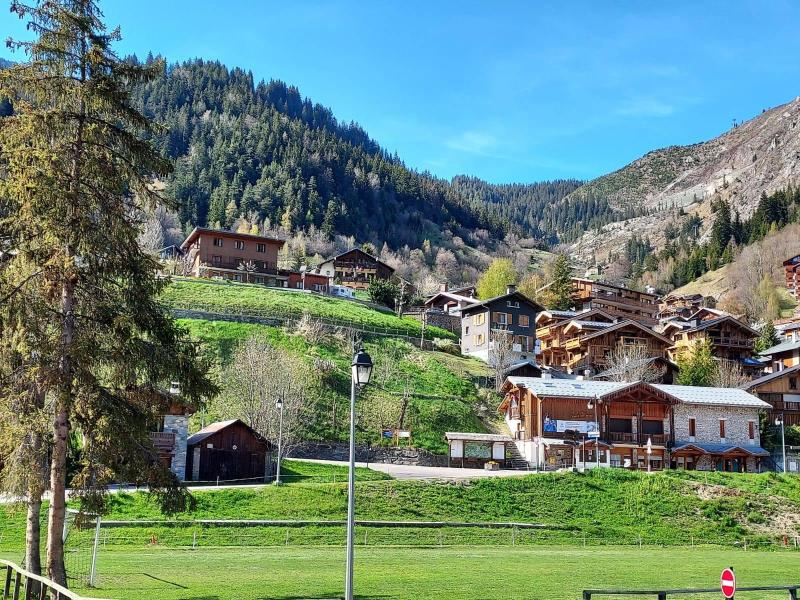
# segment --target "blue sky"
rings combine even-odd
[[[653,148],[703,141],[728,129],[733,119],[744,120],[800,94],[800,1],[659,2],[501,2],[457,0],[268,1],[108,0],[102,4],[108,24],[122,26],[121,53],[162,53],[170,62],[199,56],[252,70],[257,79],[281,79],[300,88],[303,94],[333,110],[338,119],[357,121],[379,142],[411,166],[446,178],[465,173],[494,182],[528,182],[565,177],[592,178],[620,167]],[[5,10],[0,13],[0,32],[25,36],[24,27]],[[0,56],[14,59],[3,46]]]

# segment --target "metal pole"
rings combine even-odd
[[[96,523],[94,541],[90,574],[89,581],[89,587],[95,587],[96,573],[96,568],[101,526],[101,519],[100,515],[96,515]]]
[[[351,373],[350,430],[350,448],[348,482],[348,502],[347,525],[347,534],[346,581],[345,600],[353,600],[354,527],[355,461],[355,431],[356,381]]]
[[[281,483],[280,477],[281,465],[282,443],[282,434],[283,412],[283,402],[281,402],[279,413],[279,429],[278,452],[277,460],[276,477],[276,485]]]
[[[784,414],[781,417],[781,431],[782,449],[782,453],[783,473],[787,472],[786,448],[785,441],[785,425]]]
[[[595,424],[597,428],[598,437],[595,439],[596,445],[596,466],[599,470],[600,464],[599,454],[600,426],[598,416],[598,410],[599,396],[594,404],[595,412],[594,410],[595,416]]]

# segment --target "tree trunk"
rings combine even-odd
[[[62,396],[59,400],[54,423],[54,442],[51,462],[50,477],[51,499],[48,520],[47,563],[47,573],[49,578],[62,586],[66,586],[66,573],[64,559],[64,543],[63,534],[66,515],[66,464],[68,445],[69,428],[67,404]]]
[[[42,497],[40,487],[29,491],[27,518],[26,537],[26,547],[25,568],[32,573],[41,575],[40,520]]]

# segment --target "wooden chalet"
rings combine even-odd
[[[786,286],[789,291],[796,299],[800,300],[800,255],[796,255],[783,262],[783,265],[785,270]]]
[[[800,330],[794,329],[789,332],[788,336],[778,344],[761,352],[760,356],[765,362],[770,370],[774,372],[780,371],[784,369],[800,365]]]
[[[241,420],[235,419],[211,424],[188,438],[187,443],[188,456],[186,470],[188,479],[192,481],[210,482],[225,481],[246,483],[269,481],[272,475],[272,444],[256,432]]]
[[[358,248],[354,248],[328,259],[317,266],[314,271],[333,279],[336,283],[356,289],[367,289],[373,279],[389,280],[394,276],[395,270],[391,267],[377,258]]]
[[[654,293],[642,292],[604,282],[581,278],[572,278],[572,299],[575,304],[575,308],[579,310],[598,309],[618,318],[633,320],[649,326],[655,325],[659,309],[658,295]]]
[[[661,299],[659,306],[659,311],[657,317],[661,320],[673,317],[681,317],[688,318],[702,308],[707,307],[713,307],[715,302],[713,297],[707,297],[701,294],[685,294],[681,295],[669,294]]]
[[[756,395],[770,405],[773,413],[782,415],[786,425],[800,425],[800,364],[766,375],[745,384],[742,388]]]
[[[285,243],[283,240],[262,236],[196,227],[181,245],[180,249],[186,256],[190,276],[215,278],[280,287],[287,287],[288,274],[279,272],[277,264],[279,251]]]
[[[568,361],[568,355],[566,344],[570,337],[565,334],[564,328],[576,319],[586,323],[598,323],[597,327],[612,324],[616,321],[615,317],[601,310],[596,310],[578,311],[568,311],[545,310],[538,314],[536,320],[536,338],[540,344],[540,361],[543,365],[565,367]]]
[[[567,340],[564,346],[567,352],[566,367],[572,371],[601,370],[609,366],[609,358],[615,349],[630,346],[639,346],[644,348],[648,357],[665,357],[667,349],[671,344],[670,339],[635,321],[629,320],[613,323],[588,322],[580,320],[573,320],[562,329]]]
[[[658,470],[670,467],[709,470],[757,471],[768,454],[760,446],[758,427],[759,411],[769,408],[768,404],[743,390],[694,387],[644,383],[508,377],[501,389],[505,396],[498,409],[503,413],[520,454],[536,469],[615,467],[639,470]]]
[[[447,314],[459,315],[462,308],[476,302],[476,290],[474,286],[470,286],[449,290],[447,284],[442,284],[439,291],[430,297],[424,303],[425,310],[437,310]]]
[[[746,368],[759,368],[756,363],[750,364],[753,355],[755,343],[759,336],[758,332],[733,316],[728,315],[711,318],[695,318],[686,322],[670,321],[663,328],[663,334],[671,338],[672,343],[669,349],[669,358],[673,361],[685,353],[690,352],[696,342],[704,338],[710,339],[713,355],[717,358],[734,361]]]

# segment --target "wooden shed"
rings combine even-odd
[[[225,481],[254,482],[269,481],[272,476],[272,444],[242,421],[237,419],[213,423],[188,438],[187,445],[187,480],[208,482]]]

